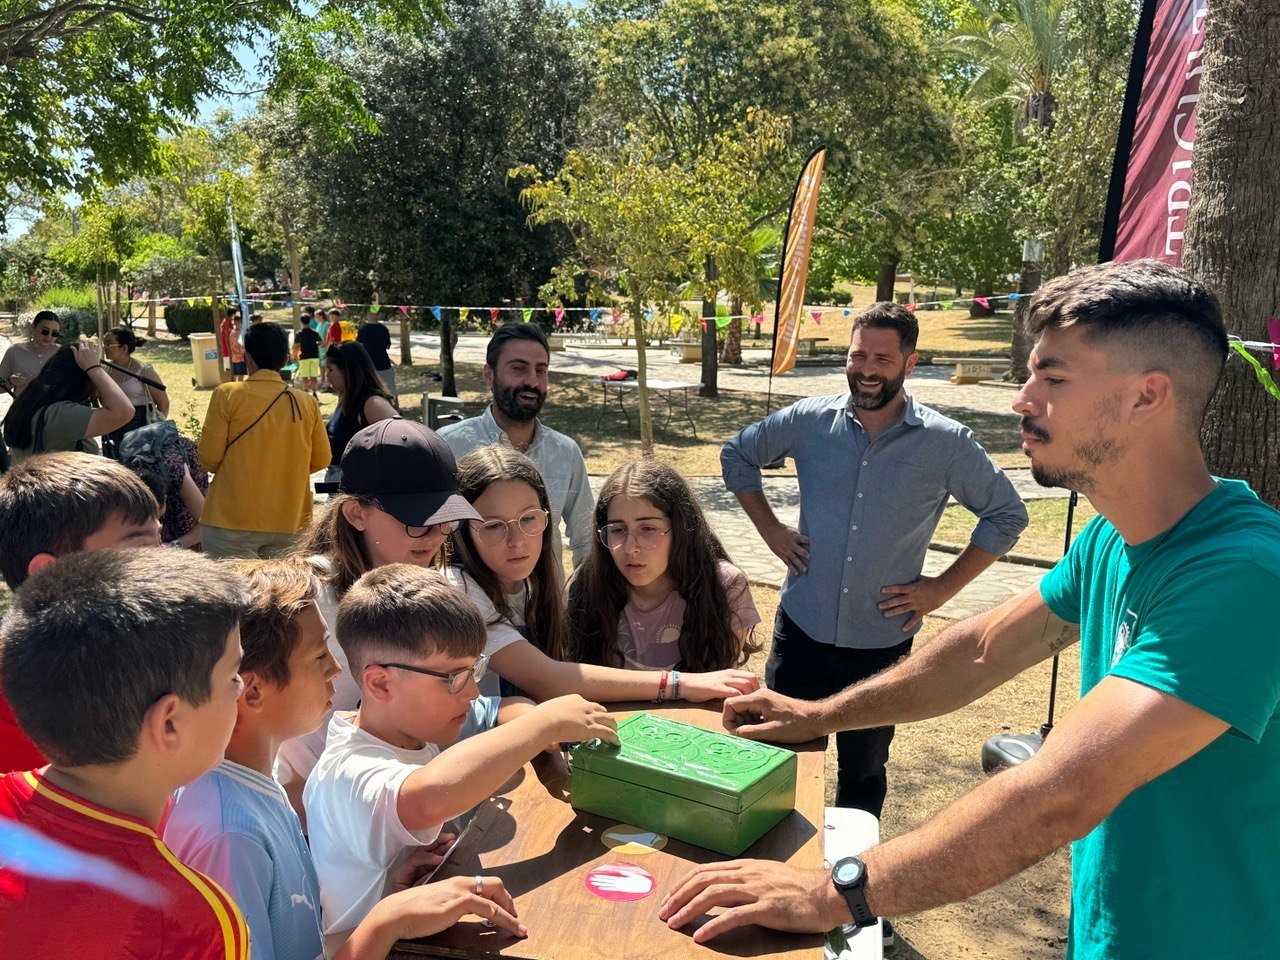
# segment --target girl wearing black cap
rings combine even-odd
[[[534,462],[507,446],[491,445],[471,452],[458,465],[459,491],[483,517],[463,522],[453,535],[456,558],[446,575],[477,603],[488,624],[488,643],[484,652],[490,656],[490,673],[481,684],[481,693],[498,694],[497,677],[541,701],[573,692],[600,703],[647,699],[705,702],[755,690],[758,679],[747,670],[730,669],[685,673],[676,670],[634,669],[564,661],[567,649],[562,589],[552,551],[549,497]]]

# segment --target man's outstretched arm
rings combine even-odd
[[[750,739],[797,743],[837,732],[906,723],[942,715],[974,701],[1032,665],[1040,662],[1079,640],[1078,627],[1059,618],[1047,606],[1034,586],[986,613],[952,625],[930,643],[883,672],[821,701],[798,701],[767,690],[725,700],[724,721],[728,730]]]

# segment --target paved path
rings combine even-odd
[[[729,550],[734,562],[745,571],[752,582],[780,588],[786,573],[786,567],[768,548],[719,478],[690,478],[690,482],[713,528]],[[935,615],[951,619],[961,619],[987,610],[1039,581],[1045,571],[1039,568],[1006,562],[997,562],[981,574],[955,597],[936,611]],[[799,490],[795,477],[766,478],[764,482],[766,495],[782,523],[795,526],[799,515]],[[923,573],[936,576],[954,560],[954,555],[930,549],[927,554]],[[1021,494],[1062,495],[1062,491],[1046,491],[1033,483],[1025,470],[1009,472]],[[591,476],[593,493],[598,493],[605,477]]]

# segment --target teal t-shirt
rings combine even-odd
[[[1280,951],[1280,639],[1274,604],[1280,601],[1280,513],[1260,501],[1241,481],[1224,480],[1167,532],[1135,547],[1127,546],[1112,525],[1099,516],[1084,528],[1066,557],[1041,582],[1042,597],[1058,616],[1081,627],[1081,696],[1109,675],[1128,679],[1183,700],[1231,725],[1230,730],[1196,755],[1131,794],[1093,831],[1073,846],[1069,960],[1204,958],[1276,960]]]

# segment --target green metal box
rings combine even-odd
[[[574,808],[613,819],[731,856],[740,854],[795,809],[797,758],[794,752],[641,712],[618,724],[621,748],[595,741],[577,746],[571,757],[571,803]]]

